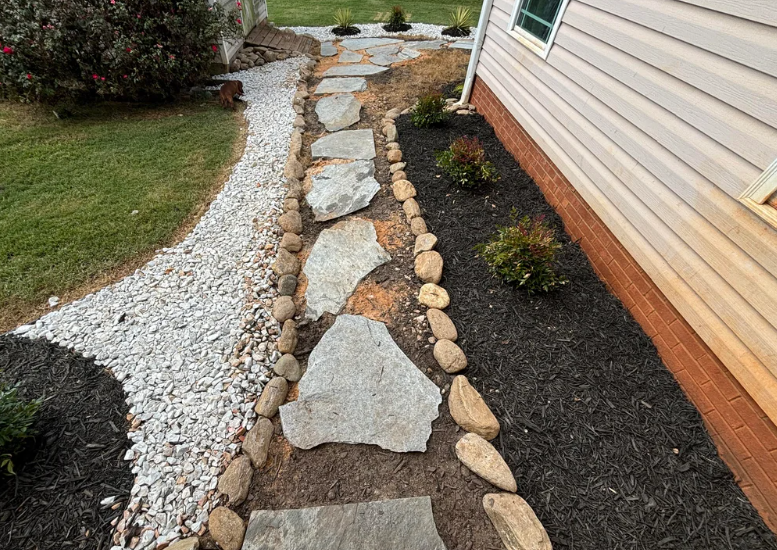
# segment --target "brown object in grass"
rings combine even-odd
[[[227,108],[235,109],[234,100],[235,96],[244,94],[242,81],[229,81],[221,86],[219,94],[222,107]]]

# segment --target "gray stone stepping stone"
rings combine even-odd
[[[457,41],[450,45],[449,48],[461,49],[468,50],[473,50],[474,46],[474,41]]]
[[[384,324],[360,316],[340,315],[310,354],[306,373],[299,383],[299,399],[283,406],[280,415],[284,434],[292,445],[306,450],[327,442],[376,445],[395,452],[424,452],[432,430],[431,422],[438,417],[438,408],[442,400],[439,388],[418,369],[394,342]]]
[[[397,54],[400,50],[400,44],[395,44],[393,45],[383,46],[367,49],[366,53],[371,56],[382,55],[392,55]]]
[[[321,45],[321,57],[331,57],[337,54],[338,50],[336,46],[331,42],[323,42]]]
[[[430,40],[428,41],[413,41],[407,42],[403,44],[403,48],[407,48],[415,50],[439,50],[444,45],[449,42],[442,40]]]
[[[367,76],[377,74],[389,70],[386,68],[371,64],[350,64],[335,66],[329,69],[324,73],[323,77],[340,76]]]
[[[378,244],[375,227],[371,222],[356,218],[338,224],[321,232],[310,253],[303,270],[308,279],[308,284],[305,294],[307,303],[306,316],[316,321],[324,312],[338,314],[361,280],[375,268],[389,261],[392,257]]]
[[[334,93],[361,92],[367,90],[367,81],[363,78],[353,77],[351,78],[326,78],[322,80],[316,88],[315,95],[320,95]]]
[[[363,55],[350,51],[344,51],[340,56],[338,60],[339,63],[359,63],[363,60]]]
[[[342,41],[340,45],[349,50],[354,51],[392,44],[401,43],[405,41],[401,39],[383,38],[350,38]]]
[[[416,58],[421,55],[420,52],[413,50],[404,50],[396,54],[379,54],[370,58],[370,61],[374,64],[384,66],[388,66],[394,63],[400,62]]]
[[[360,130],[344,130],[322,137],[312,144],[311,152],[314,159],[322,158],[368,160],[375,158],[376,154],[373,134],[371,129],[364,129]]]
[[[430,496],[291,510],[255,510],[251,514],[242,550],[447,550],[438,533],[433,517]]]
[[[360,117],[361,104],[355,96],[349,93],[344,94],[338,94],[323,98],[318,101],[316,105],[316,113],[321,123],[325,126],[328,131],[333,132],[343,129],[359,121]]]
[[[359,210],[368,206],[371,200],[380,189],[380,185],[374,177],[375,167],[373,160],[362,160],[347,164],[327,165],[322,172],[312,177],[312,190],[307,194],[306,199],[313,211],[316,221],[327,221]]]

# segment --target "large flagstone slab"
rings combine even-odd
[[[280,411],[283,433],[294,447],[306,449],[328,442],[372,444],[396,452],[425,451],[433,420],[438,417],[438,408],[442,400],[439,388],[418,369],[395,343],[384,324],[361,316],[340,315],[310,354],[307,371],[299,383],[298,399],[281,407]]]
[[[397,54],[400,50],[400,44],[395,44],[391,45],[385,46],[380,46],[372,48],[367,49],[366,53],[371,56],[380,55],[392,55]]]
[[[403,44],[403,48],[407,48],[415,50],[436,50],[441,49],[442,46],[448,43],[447,41],[443,40],[425,40],[423,41],[413,41],[407,42]]]
[[[311,149],[313,159],[323,158],[367,160],[374,159],[376,155],[373,132],[369,129],[363,129],[361,130],[343,130],[324,136],[312,144]]]
[[[338,51],[336,46],[331,42],[323,42],[321,45],[321,57],[331,57],[337,54]]]
[[[474,41],[457,41],[452,44],[448,47],[451,48],[469,50],[473,50],[474,46]]]
[[[371,63],[382,66],[389,66],[394,63],[400,62],[419,57],[421,53],[415,50],[405,49],[395,54],[377,54],[370,58]]]
[[[361,92],[367,90],[367,83],[365,79],[360,77],[346,77],[344,78],[326,78],[321,81],[314,92],[317,95],[336,93]]]
[[[363,60],[363,55],[347,50],[342,53],[338,59],[338,63],[359,63]]]
[[[342,41],[340,45],[349,50],[354,51],[359,50],[392,44],[401,43],[405,41],[401,39],[385,38],[350,38]]]
[[[381,73],[389,69],[388,68],[370,64],[349,64],[347,65],[337,65],[327,70],[323,75],[324,77],[343,76],[367,76]]]
[[[371,200],[380,188],[379,182],[374,178],[375,166],[373,160],[361,160],[346,164],[339,164],[326,166],[321,173],[312,176],[312,188],[305,198],[313,211],[316,221],[327,221],[359,210],[368,206]]]
[[[321,123],[331,132],[337,131],[347,127],[359,121],[360,117],[361,104],[353,94],[347,93],[343,94],[338,94],[323,98],[318,101],[316,105],[316,113]]]
[[[438,533],[433,517],[430,496],[291,510],[255,510],[251,514],[242,550],[445,550],[445,546]]]
[[[308,284],[305,295],[307,303],[306,316],[316,321],[324,312],[338,314],[361,280],[375,268],[389,261],[392,257],[378,244],[375,227],[371,222],[358,218],[339,223],[333,227],[322,231],[312,249],[303,270],[308,280]]]

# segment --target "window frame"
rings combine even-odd
[[[516,0],[511,16],[508,22],[507,32],[528,49],[546,61],[553,44],[564,14],[570,0],[563,0],[560,6],[546,43],[543,43],[540,39],[518,26],[518,20],[520,16],[522,6],[526,5],[531,0]]]
[[[777,228],[777,209],[768,203],[769,199],[777,193],[777,159],[776,159],[742,194],[739,199],[744,205],[770,224],[772,227]]]

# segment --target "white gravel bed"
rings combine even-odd
[[[178,246],[160,251],[152,261],[131,276],[14,331],[31,338],[43,337],[93,358],[110,369],[124,385],[133,418],[132,445],[125,458],[132,461],[136,476],[131,502],[116,530],[120,534],[130,526],[127,518],[139,509],[134,524],[145,528],[135,549],[151,549],[184,533],[201,531],[218,494],[215,489],[224,458],[238,451],[237,435],[254,422],[253,405],[271,367],[280,356],[275,347],[280,328],[268,313],[274,293],[270,268],[280,237],[275,223],[282,210],[284,171],[295,114],[291,107],[300,65],[306,58],[293,58],[225,76],[243,81],[249,130],[245,152],[224,188],[192,232]],[[131,541],[114,541],[121,549]]]
[[[382,28],[385,23],[375,24],[360,24],[354,25],[361,30],[360,34],[341,37],[334,34],[330,31],[335,25],[324,27],[286,27],[298,34],[308,34],[321,41],[327,41],[342,40],[348,38],[389,37],[400,35],[424,36],[430,39],[439,39],[448,40],[452,42],[457,40],[474,38],[476,31],[475,27],[471,27],[471,32],[469,37],[458,38],[442,35],[441,32],[446,27],[441,25],[414,23],[411,22],[412,28],[407,31],[396,33],[387,32]]]

